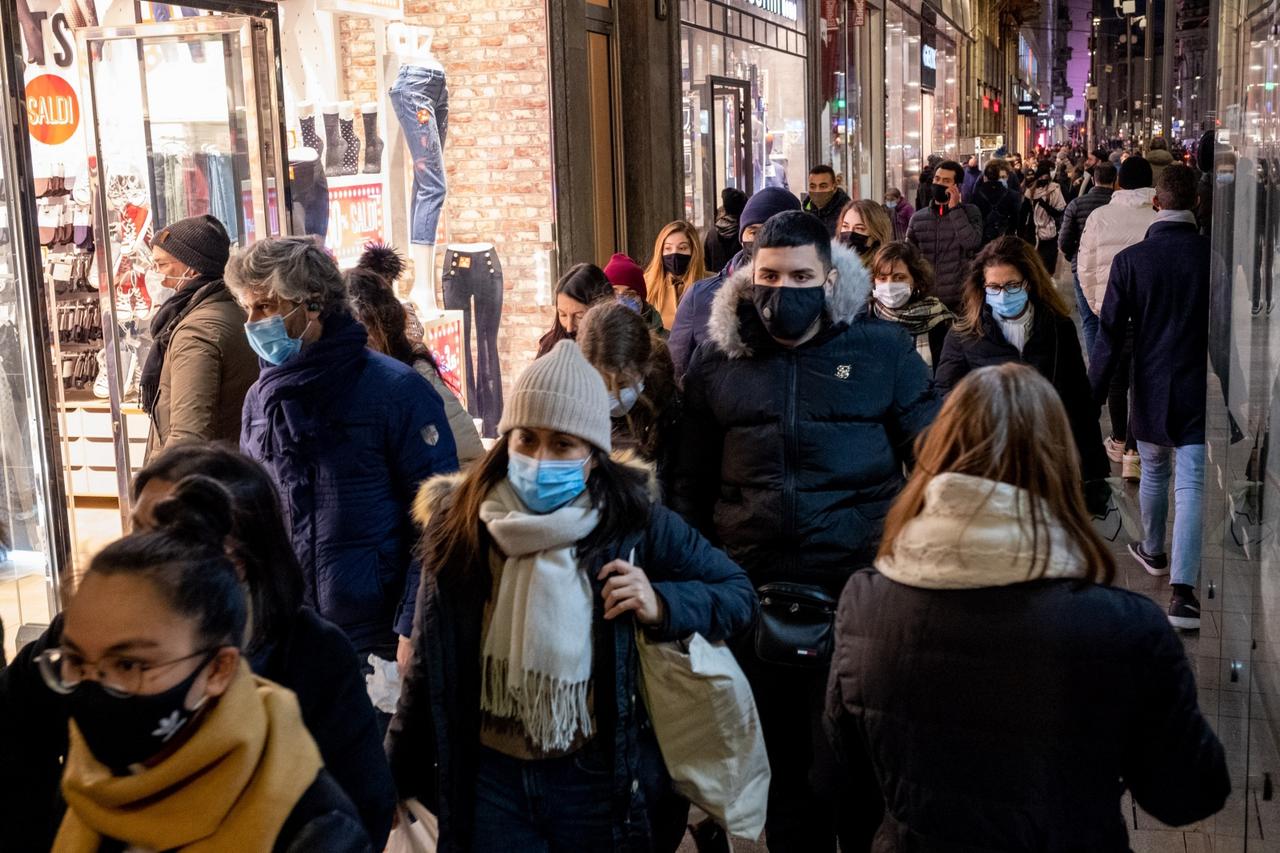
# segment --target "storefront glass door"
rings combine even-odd
[[[712,76],[709,80],[711,111],[711,132],[707,138],[711,154],[707,157],[713,168],[714,192],[707,197],[709,205],[707,222],[715,222],[715,210],[719,203],[722,189],[731,188],[739,189],[749,195],[753,192],[751,144],[751,115],[749,107],[749,86],[748,82]]]
[[[151,344],[149,333],[150,318],[169,293],[148,291],[144,274],[152,268],[151,239],[168,224],[189,216],[209,214],[221,221],[234,244],[241,245],[284,231],[277,189],[283,186],[279,118],[276,107],[275,48],[272,29],[260,20],[244,17],[199,17],[172,23],[85,29],[78,32],[83,88],[89,108],[89,148],[97,157],[92,179],[93,209],[106,243],[97,251],[97,274],[103,324],[103,335],[114,460],[95,459],[97,469],[112,463],[124,523],[129,514],[129,481],[143,461],[150,424],[138,403],[138,380]]]

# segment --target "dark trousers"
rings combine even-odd
[[[1053,238],[1047,239],[1040,239],[1037,244],[1036,249],[1037,253],[1042,261],[1050,277],[1054,276],[1055,270],[1057,265],[1059,249],[1057,240]]]
[[[1136,451],[1136,441],[1129,432],[1129,397],[1132,375],[1133,351],[1134,343],[1132,327],[1127,332],[1118,362],[1109,387],[1108,400],[1108,408],[1111,421],[1111,434],[1113,439],[1124,441],[1126,451]]]
[[[590,746],[568,757],[540,760],[519,760],[481,746],[479,753],[473,849],[478,853],[547,853],[614,850],[612,806],[613,770],[605,756]]]
[[[855,783],[839,762],[825,732],[823,722],[828,668],[805,669],[767,665],[754,656],[750,632],[746,640],[735,645],[735,654],[751,684],[760,717],[772,774],[766,824],[766,840],[769,853],[835,853],[838,838],[841,853],[867,852],[883,814],[883,797],[874,783]]]
[[[295,229],[299,225],[303,225],[303,233],[318,236],[323,240],[327,235],[330,211],[327,181],[321,160],[303,162],[290,162],[292,177],[290,186]]]
[[[502,379],[497,346],[503,299],[504,279],[496,248],[479,252],[461,252],[450,250],[445,255],[442,281],[445,310],[463,310],[463,329],[469,413],[483,421],[482,436],[495,438],[503,407]],[[475,359],[472,355],[472,321],[474,317]]]

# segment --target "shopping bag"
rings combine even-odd
[[[436,853],[438,837],[438,825],[436,817],[416,799],[402,801],[397,807],[398,823],[391,833],[384,853]]]
[[[729,648],[722,643],[712,643],[696,633],[678,642],[653,642],[640,630],[636,631],[641,673],[640,686],[666,766],[676,792],[697,806],[736,837],[758,840],[764,828],[770,779],[770,770],[760,723],[750,685]]]

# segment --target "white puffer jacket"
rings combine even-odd
[[[1117,190],[1112,194],[1110,202],[1094,210],[1086,221],[1077,259],[1077,270],[1082,290],[1093,312],[1099,314],[1105,296],[1112,262],[1120,251],[1143,240],[1150,225],[1154,222],[1156,214],[1152,204],[1156,192],[1153,187],[1131,190]]]

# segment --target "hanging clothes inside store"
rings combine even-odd
[[[15,317],[0,313],[0,520],[7,529],[4,543],[0,543],[0,552],[15,550],[38,550],[41,546],[35,477],[26,429],[19,417],[19,402],[25,398],[22,355]],[[0,294],[6,288],[14,286],[13,280],[0,280]],[[0,553],[0,562],[5,556]]]
[[[497,437],[497,426],[503,410],[502,377],[498,354],[497,341],[503,303],[504,277],[496,249],[490,244],[463,244],[450,247],[444,258],[443,287],[444,306],[446,310],[462,310],[464,345],[469,411],[471,415],[483,420],[482,436]],[[472,353],[473,321],[474,317],[475,354],[474,363]]]
[[[209,214],[221,221],[234,244],[238,242],[241,231],[240,220],[243,214],[238,201],[235,159],[208,146],[200,152],[153,152],[150,156],[155,202],[154,224],[159,228],[190,216]]]

